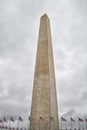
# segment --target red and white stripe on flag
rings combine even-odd
[[[50,120],[54,122],[55,120],[51,115]]]
[[[75,122],[75,121],[71,116],[71,121]]]
[[[84,122],[84,120],[80,118],[78,118],[79,122]]]
[[[61,121],[67,121],[65,118],[61,117]]]
[[[23,121],[22,117],[19,117],[19,121]]]
[[[29,117],[29,121],[30,119],[31,123],[34,119],[31,117]]]
[[[40,116],[40,120],[42,121],[46,120],[44,118]]]

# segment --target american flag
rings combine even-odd
[[[19,121],[23,121],[24,120],[20,117],[19,116]]]
[[[55,120],[51,115],[50,120],[54,122]]]
[[[80,118],[78,118],[79,122],[84,122],[84,120]]]
[[[14,120],[12,116],[10,120],[13,122],[14,122]]]
[[[0,120],[0,123],[2,123],[2,120]]]
[[[44,118],[40,116],[40,120],[42,121],[46,120]]]
[[[71,121],[75,122],[75,121],[71,116]]]
[[[6,122],[7,122],[6,118],[4,117],[3,121]]]
[[[31,123],[34,119],[31,117],[29,117],[29,121],[30,119]]]
[[[67,121],[65,118],[61,117],[61,121]]]
[[[87,119],[85,119],[85,122],[87,122]]]

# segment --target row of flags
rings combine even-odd
[[[83,119],[82,118],[78,118],[78,121],[81,122],[87,122],[87,118]],[[8,120],[6,120],[5,116],[3,120],[0,119],[0,123],[4,122],[8,122]],[[67,119],[63,117],[62,117],[61,116],[61,121],[65,121],[66,123]],[[44,122],[45,118],[40,116],[39,118],[42,122],[43,120]],[[9,121],[15,122],[15,120],[12,116]],[[54,122],[55,120],[55,118],[54,117],[50,117],[50,120]],[[71,117],[70,119],[72,122],[76,122],[76,120]],[[19,121],[23,121],[23,118],[21,117],[18,118]],[[30,122],[31,121],[33,121],[35,120],[31,117],[29,117]]]
[[[87,119],[85,118],[86,119],[78,118],[78,121],[81,122],[87,122]],[[63,117],[61,117],[61,121],[66,121],[68,120]],[[70,119],[72,122],[76,122],[76,120],[71,117]]]
[[[0,118],[0,123],[7,122],[8,122],[8,121],[4,116],[4,119],[2,121]],[[10,121],[15,122],[15,120],[12,116],[9,121]],[[19,121],[23,121],[23,120],[20,116],[18,119]]]
[[[18,127],[17,128],[11,127],[11,122],[15,123],[13,122],[17,121],[12,117],[8,120],[4,117],[2,121],[0,118],[0,123],[2,123],[0,126],[1,130],[2,129],[8,130],[6,129],[13,130],[23,130],[23,129],[19,127],[19,126],[20,122],[19,124],[20,121],[23,122],[23,118],[21,117],[18,118]],[[61,117],[61,130],[63,126],[63,124],[62,126],[63,122],[66,122],[66,130],[67,128],[67,121],[69,120],[65,119],[67,118]],[[80,128],[80,122],[87,122],[87,118],[83,119],[79,117],[78,120],[79,126],[79,130],[80,130],[81,126]],[[72,127],[73,122],[77,122],[76,121],[74,118],[70,117],[71,125],[71,130],[72,130],[73,126]],[[51,116],[50,119],[50,121],[54,122],[57,120],[55,118]],[[45,118],[41,116],[39,117],[39,121],[45,121]],[[28,120],[31,122],[33,122],[35,119],[31,117],[28,117]],[[9,126],[8,127],[3,123],[7,123],[9,120]],[[87,130],[87,126],[86,125],[86,130]],[[26,130],[25,128],[24,130]],[[40,124],[39,123],[39,125],[40,125]]]
[[[81,125],[80,124],[84,122],[87,122],[87,118],[83,119],[82,118],[78,118],[78,130],[79,130],[81,129]],[[66,130],[67,128],[67,119],[63,117],[61,117],[61,130],[62,128],[62,121],[65,122],[66,122]],[[77,121],[71,117],[70,116],[71,126],[71,130],[72,130],[73,126],[72,124],[74,124],[72,123]],[[87,130],[87,124],[86,126],[86,130]],[[83,129],[84,130],[84,126]],[[75,128],[75,130],[76,130],[76,129]]]
[[[78,118],[78,121],[81,122],[87,122],[87,119]],[[61,117],[61,121],[66,121],[68,120],[63,117]],[[55,121],[55,118],[54,117],[50,117],[51,122],[52,121]],[[76,122],[76,120],[71,117],[70,119],[72,122]],[[43,120],[44,122],[45,118],[41,117],[39,117],[42,122]],[[29,117],[29,120],[31,121],[35,120],[33,118]]]
[[[0,129],[4,129],[8,130],[6,129],[13,130],[26,130],[26,128],[22,129],[24,128],[16,128],[12,127],[2,126],[0,124]]]
[[[40,116],[39,118],[42,122],[43,120],[44,122],[45,118]],[[54,117],[50,117],[50,120],[54,122],[55,121]],[[30,122],[31,121],[35,121],[34,120],[32,117],[29,117]]]

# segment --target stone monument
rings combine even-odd
[[[36,59],[35,71],[34,80],[33,90],[32,99],[31,109],[30,120],[30,130],[59,130],[58,110],[57,105],[56,85],[55,79],[54,64],[53,59],[52,42],[51,38],[50,23],[49,19],[47,15],[48,14],[43,14],[45,15],[41,16],[40,23],[39,33],[38,40],[37,52]]]

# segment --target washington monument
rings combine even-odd
[[[31,106],[30,121],[30,130],[59,130],[58,110],[57,105],[56,85],[55,79],[54,64],[53,57],[52,44],[51,35],[50,26],[50,22],[48,17],[47,14],[44,14],[40,19],[40,26],[39,31],[38,42],[36,58],[35,72],[34,77],[34,83],[33,87],[32,102]]]

